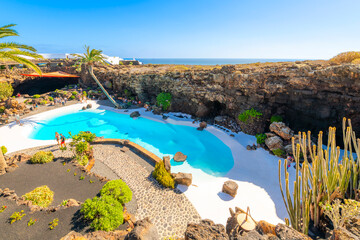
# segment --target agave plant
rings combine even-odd
[[[6,62],[13,61],[25,65],[30,68],[34,69],[37,73],[42,74],[40,68],[32,62],[27,57],[35,59],[39,59],[44,57],[36,53],[36,49],[30,46],[13,42],[2,42],[0,45],[0,61]],[[11,27],[17,26],[14,24],[11,24],[0,27],[0,38],[15,36],[19,36],[16,30]]]
[[[80,65],[84,64],[87,66],[88,70],[89,73],[94,80],[101,89],[103,92],[112,103],[117,107],[120,106],[116,102],[108,93],[102,85],[95,75],[93,71],[93,67],[95,63],[99,63],[105,65],[107,64],[102,54],[102,50],[92,49],[91,48],[91,51],[89,46],[85,46],[85,52],[83,55],[77,54],[71,54],[78,59],[75,65]]]

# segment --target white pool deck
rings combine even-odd
[[[227,173],[225,177],[216,177],[205,173],[199,169],[195,169],[185,162],[181,165],[177,166],[172,166],[172,172],[187,172],[193,174],[193,185],[189,187],[179,185],[178,187],[187,197],[192,203],[202,218],[210,219],[217,223],[225,224],[229,215],[229,208],[239,207],[245,210],[249,206],[253,218],[258,221],[263,220],[267,221],[273,224],[282,223],[287,214],[282,198],[278,181],[278,162],[279,158],[272,155],[263,149],[258,149],[254,151],[250,151],[246,149],[246,145],[251,145],[256,142],[256,138],[247,134],[227,132],[219,129],[214,126],[209,125],[204,131],[209,131],[220,139],[231,149],[234,160],[234,167]],[[23,149],[44,145],[55,144],[55,140],[34,140],[29,137],[34,127],[47,119],[55,116],[73,112],[82,108],[86,103],[80,103],[73,105],[67,106],[44,112],[22,119],[23,126],[19,126],[13,122],[0,128],[0,146],[5,145],[9,153]],[[133,111],[139,111],[142,117],[165,123],[177,124],[198,127],[199,123],[192,123],[193,119],[177,118],[174,113],[170,113],[168,119],[163,120],[161,116],[153,114],[142,109],[133,109],[126,112],[109,107],[100,105],[95,101],[88,101],[94,108],[110,110],[123,114],[129,114]],[[223,183],[230,179],[234,181],[239,185],[238,193],[235,198],[221,192]],[[291,175],[294,171],[291,166],[289,170]],[[155,154],[163,155],[154,149],[153,149]],[[230,137],[231,133],[236,137]],[[221,164],[221,158],[218,163]]]

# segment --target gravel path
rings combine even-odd
[[[115,173],[120,178],[126,182],[132,190],[137,199],[138,209],[136,215],[136,219],[142,219],[146,217],[150,218],[152,222],[156,225],[159,233],[162,238],[174,236],[183,237],[187,224],[191,222],[199,222],[200,217],[196,210],[189,200],[177,189],[168,189],[161,186],[152,178],[151,173],[152,168],[151,164],[130,151],[125,153],[121,151],[121,147],[110,144],[104,145],[93,145],[94,149],[94,154],[96,161],[93,171],[99,174],[104,174],[106,178],[107,173],[111,174]],[[113,170],[113,173],[109,173],[108,170],[102,169],[101,164],[97,164],[98,160]],[[108,177],[113,178],[113,175]]]

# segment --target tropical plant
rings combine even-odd
[[[323,213],[320,202],[332,203],[335,198],[359,198],[360,174],[360,165],[358,160],[360,156],[360,139],[356,139],[355,132],[352,130],[351,121],[343,118],[343,135],[344,149],[341,161],[340,160],[340,147],[336,146],[336,129],[332,127],[329,128],[327,148],[323,148],[323,133],[319,132],[317,145],[311,145],[311,132],[305,133],[299,133],[298,137],[299,143],[295,146],[294,137],[292,140],[292,147],[296,164],[296,174],[292,199],[289,187],[289,174],[287,171],[287,164],[286,160],[284,161],[285,183],[285,195],[282,187],[281,176],[281,160],[279,160],[279,183],[284,202],[289,215],[291,224],[293,228],[306,234],[308,233],[309,223],[311,219],[315,227],[319,227],[323,217]],[[302,152],[304,161],[300,170],[300,156]],[[308,157],[309,155],[312,163],[309,164]]]
[[[5,170],[8,166],[6,162],[2,151],[0,151],[0,175],[5,174],[6,172],[6,170]]]
[[[120,179],[116,180],[113,180],[108,182],[104,185],[100,191],[101,196],[107,195],[111,196],[122,204],[124,204],[131,201],[132,197],[132,192],[125,182],[124,182]]]
[[[255,134],[257,135],[255,136],[257,140],[257,143],[260,144],[264,144],[265,142],[266,137],[267,139],[267,135],[263,133],[259,134]]]
[[[262,115],[263,114],[259,112],[253,108],[249,109],[251,110],[247,110],[245,111],[240,114],[239,114],[238,118],[241,122],[248,123],[249,120],[251,119],[260,118]]]
[[[92,199],[87,199],[82,206],[81,211],[84,215],[84,219],[92,221],[90,225],[93,229],[98,230],[111,231],[115,229],[122,224],[124,219],[123,214],[123,208],[122,204],[111,196],[107,195],[99,197],[95,197]]]
[[[14,90],[11,84],[6,82],[0,82],[0,102],[3,99],[8,98],[12,96]],[[1,47],[1,42],[0,45]]]
[[[86,51],[83,55],[75,54],[72,55],[79,59],[76,62],[77,65],[85,64],[87,68],[89,73],[94,80],[103,92],[107,97],[117,108],[119,105],[108,93],[104,88],[95,75],[93,71],[93,67],[95,63],[106,64],[108,64],[105,60],[101,50],[93,49],[91,49],[91,51],[89,46],[85,46],[85,51]]]
[[[5,205],[3,205],[0,209],[0,213],[4,212],[6,210],[7,206]]]
[[[34,69],[37,73],[42,74],[40,68],[25,57],[31,57],[29,58],[40,59],[44,57],[36,53],[36,49],[30,46],[13,42],[4,42],[0,44],[0,61],[6,61],[4,62],[13,61],[22,64],[30,68]],[[19,36],[17,31],[12,28],[16,26],[16,24],[11,24],[0,27],[0,38],[10,37],[15,36]]]
[[[31,201],[33,205],[36,205],[42,207],[47,207],[51,204],[53,200],[54,192],[50,190],[50,189],[48,186],[44,185],[34,189],[34,190],[22,196],[25,200],[27,200]]]
[[[160,93],[159,95],[158,93],[156,100],[157,98],[157,105],[161,107],[165,112],[168,109],[171,104],[172,97],[171,93]]]
[[[29,226],[30,226],[34,225],[37,221],[37,219],[34,219],[34,220],[31,218],[30,218],[27,224]]]
[[[44,151],[40,151],[36,153],[31,157],[30,162],[34,164],[38,163],[42,164],[47,163],[53,161],[54,157],[53,153],[50,151],[46,152]]]
[[[58,225],[59,220],[60,219],[56,218],[54,219],[53,220],[53,221],[49,223],[49,229],[52,230]]]
[[[39,98],[42,97],[38,94],[36,94],[31,97],[35,98]]]
[[[165,187],[172,188],[176,187],[175,186],[175,182],[173,178],[170,174],[165,168],[165,166],[163,162],[158,162],[157,164],[156,162],[155,168],[152,174],[152,175],[159,183]]]
[[[272,150],[272,151],[274,155],[278,157],[283,157],[281,156],[285,155],[285,151],[279,148],[275,149]]]

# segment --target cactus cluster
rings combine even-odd
[[[360,139],[356,139],[355,132],[352,130],[351,121],[343,118],[343,131],[344,153],[340,161],[340,148],[336,144],[336,130],[333,126],[329,128],[328,141],[325,149],[323,145],[323,133],[319,132],[317,145],[312,145],[311,138],[311,132],[298,134],[298,142],[295,148],[295,138],[292,139],[292,144],[295,162],[296,162],[296,178],[292,195],[289,186],[289,174],[287,170],[287,161],[284,162],[285,180],[285,192],[281,181],[281,160],[279,160],[279,184],[283,199],[293,228],[305,234],[308,234],[310,218],[313,222],[315,227],[319,227],[323,215],[323,211],[320,207],[321,203],[330,203],[337,198],[359,198],[359,189],[360,183],[359,179],[360,171],[359,159],[360,153]],[[300,155],[303,156],[303,162],[300,168]],[[284,220],[289,223],[288,219]]]

